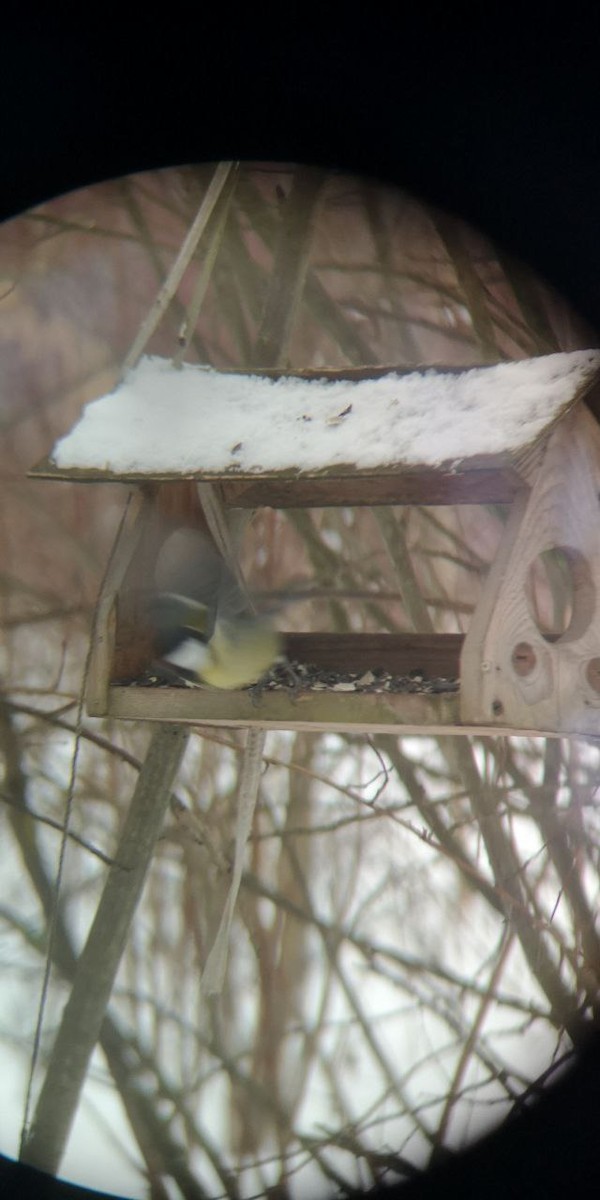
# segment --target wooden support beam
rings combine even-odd
[[[218,484],[224,506],[246,508],[272,507],[276,509],[405,505],[422,505],[435,506],[494,503],[511,503],[517,493],[523,486],[523,481],[515,469],[508,467],[488,470],[472,470],[454,473],[425,470],[367,477],[353,476],[333,478],[316,477],[296,479],[286,478],[226,479]]]
[[[27,474],[33,478],[75,481],[79,483],[113,482],[156,488],[198,480],[213,483],[225,507],[254,508],[356,507],[394,505],[450,505],[496,503],[510,503],[524,484],[522,474],[511,464],[497,464],[491,457],[488,464],[482,458],[475,468],[453,471],[429,468],[381,472],[375,475],[352,471],[346,474],[338,473],[298,476],[286,472],[246,476],[231,470],[228,474],[202,471],[184,475],[173,472],[155,472],[150,482],[146,476],[130,472],[114,473],[88,468],[59,469],[46,458]]]

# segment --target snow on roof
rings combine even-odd
[[[338,466],[364,470],[393,467],[456,465],[469,456],[512,454],[532,443],[569,405],[600,368],[600,350],[563,353],[458,372],[428,369],[406,374],[388,373],[376,379],[345,380],[309,379],[286,376],[277,378],[222,372],[188,363],[176,370],[167,359],[144,357],[115,391],[88,404],[74,430],[57,442],[50,459],[58,468],[93,469],[113,475],[243,475],[289,471],[309,474]]]

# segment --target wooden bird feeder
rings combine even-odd
[[[600,351],[578,351],[489,367],[411,371],[387,367],[344,370],[222,372],[190,365],[177,370],[164,360],[143,359],[115,391],[87,406],[78,424],[30,474],[43,479],[122,482],[134,487],[99,601],[87,693],[88,713],[124,719],[174,721],[218,726],[423,733],[526,733],[600,736],[600,431],[594,414],[600,403]],[[361,674],[381,668],[398,677],[417,671],[428,677],[460,681],[454,690],[419,693],[284,688],[259,694],[177,686],[150,687],[135,683],[135,672],[148,662],[152,636],[143,622],[144,580],[151,578],[157,531],[166,514],[184,509],[187,524],[203,524],[203,507],[211,496],[220,510],[371,505],[511,504],[511,516],[466,634],[354,634],[312,633],[286,635],[288,657],[329,669]],[[561,629],[547,626],[532,602],[532,571],[549,557],[569,578],[569,604]]]

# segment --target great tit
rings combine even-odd
[[[165,542],[157,563],[155,578],[159,586],[169,583],[169,590],[159,590],[150,601],[150,615],[156,631],[156,651],[164,661],[179,669],[183,675],[220,689],[244,688],[258,681],[281,654],[281,639],[270,615],[254,613],[250,600],[226,563],[206,536],[197,530],[176,530]]]

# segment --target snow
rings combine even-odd
[[[310,474],[328,468],[350,467],[360,470],[421,465],[454,467],[473,455],[509,455],[532,443],[568,407],[580,389],[600,370],[600,351],[587,349],[452,373],[427,368],[404,375],[391,372],[375,380],[342,381],[272,378],[222,372],[206,367],[186,364],[176,370],[167,359],[144,357],[115,391],[88,404],[74,430],[57,442],[50,459],[59,468],[93,469],[115,475],[240,475],[286,471]]]

